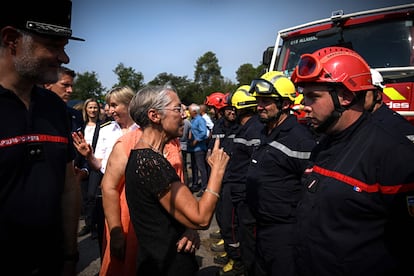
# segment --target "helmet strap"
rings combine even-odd
[[[377,99],[377,92],[373,90],[372,93],[373,93],[372,97],[373,95],[373,100],[367,111],[370,113],[372,113],[377,102],[376,97]]]
[[[370,106],[367,111],[370,113],[372,113],[375,107],[375,105],[382,102],[382,99],[380,91],[376,89],[377,90],[372,90],[373,98],[373,100]]]
[[[329,90],[329,94],[330,94],[334,105],[334,109],[331,113],[329,117],[316,128],[315,127],[315,131],[319,133],[323,133],[327,129],[335,122],[340,118],[342,114],[346,109],[346,108],[341,105],[340,106],[338,95],[336,88],[333,88]]]

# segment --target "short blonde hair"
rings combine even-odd
[[[133,97],[134,97],[135,93],[129,86],[122,86],[120,87],[116,87],[112,89],[106,94],[105,99],[106,103],[110,104],[111,99],[115,99],[115,100],[128,106]]]

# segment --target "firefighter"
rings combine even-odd
[[[239,126],[236,120],[235,108],[228,102],[228,95],[221,93],[222,94],[215,92],[206,98],[207,105],[211,105],[216,109],[216,114],[220,114],[219,118],[215,121],[212,131],[211,139],[208,147],[207,158],[210,154],[214,145],[215,138],[220,138],[220,144],[227,154],[232,155],[233,141],[234,135],[238,132]],[[220,198],[216,208],[216,219],[220,230],[221,238],[218,242],[214,243],[210,246],[210,249],[215,252],[223,252],[225,249],[225,242],[224,238],[231,240],[231,231],[232,227],[231,222],[232,213],[230,191],[228,187],[223,185],[221,191],[221,198]],[[233,245],[237,245],[235,242]]]
[[[402,134],[408,139],[414,143],[414,126],[405,118],[398,113],[389,108],[383,101],[383,90],[385,87],[383,84],[383,78],[380,72],[374,69],[371,69],[372,82],[376,89],[367,91],[365,98],[365,103],[364,108],[373,114],[373,118],[386,125],[386,127],[391,129],[393,132]]]
[[[76,275],[76,264],[79,258],[77,242],[77,232],[80,209],[80,187],[76,180],[73,163],[75,156],[74,149],[71,145],[71,123],[66,104],[54,93],[41,87],[44,84],[58,81],[58,70],[61,65],[68,64],[70,60],[67,49],[68,39],[83,40],[72,36],[71,24],[72,2],[68,0],[62,1],[19,1],[4,2],[0,12],[0,109],[3,115],[0,131],[0,241],[1,250],[0,265],[2,275]]]
[[[253,152],[247,174],[247,203],[256,220],[256,262],[255,275],[295,275],[293,252],[293,231],[296,226],[296,206],[302,193],[301,176],[307,164],[311,151],[315,144],[315,140],[309,129],[298,122],[296,116],[292,114],[292,108],[296,94],[296,90],[291,80],[281,72],[271,71],[252,81],[251,90],[257,101],[257,110],[260,120],[264,125],[261,131],[260,140],[260,146]]]
[[[209,107],[209,112],[210,114],[214,114],[213,119],[213,123],[214,123],[219,119],[222,117],[222,113],[219,112],[220,109],[226,105],[226,96],[224,93],[220,92],[214,92],[207,96],[206,97],[204,104]]]
[[[254,261],[255,243],[254,231],[255,229],[255,220],[246,203],[246,174],[250,161],[251,154],[260,143],[260,132],[263,126],[256,113],[256,98],[249,93],[250,89],[250,85],[242,85],[233,93],[229,95],[229,101],[236,111],[237,121],[241,125],[233,140],[233,146],[232,157],[229,162],[223,183],[228,189],[230,193],[229,205],[227,209],[231,209],[232,219],[231,224],[230,239],[224,235],[225,240],[225,253],[215,258],[215,262],[219,258],[226,260],[225,266],[219,271],[219,275],[237,275],[247,272],[251,272],[251,268]]]
[[[299,275],[403,275],[412,270],[414,235],[414,215],[411,210],[414,205],[414,147],[411,142],[400,135],[395,135],[376,122],[364,108],[365,92],[376,89],[372,83],[370,69],[365,60],[353,50],[341,47],[326,47],[309,54],[302,54],[291,78],[304,96],[304,112],[315,130],[324,134],[323,138],[312,152],[310,163],[303,177],[304,193],[296,211],[298,220],[296,259]]]

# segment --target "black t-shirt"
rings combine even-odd
[[[170,189],[172,183],[180,180],[176,172],[169,162],[161,155],[149,149],[132,150],[126,168],[126,176],[125,191],[131,219],[139,244],[137,270],[137,275],[193,275],[197,269],[197,265],[195,259],[195,255],[187,253],[177,253],[176,244],[185,231],[185,227],[171,216],[163,207],[158,200]]]
[[[48,265],[45,269],[56,272],[59,268],[62,257],[62,195],[64,187],[66,164],[75,158],[70,135],[70,124],[64,102],[55,94],[45,89],[34,86],[31,92],[31,101],[28,110],[20,99],[12,92],[0,86],[0,110],[7,115],[0,129],[0,241],[2,253],[2,268],[18,260],[22,260],[18,267],[13,267],[15,274],[26,275],[47,260]],[[53,272],[49,275],[58,275]]]
[[[65,177],[66,164],[74,158],[74,150],[72,146],[70,131],[70,123],[68,119],[64,102],[52,92],[36,86],[32,90],[30,106],[28,110],[21,100],[12,92],[0,86],[0,109],[4,114],[8,114],[7,120],[3,120],[0,130],[0,177],[2,185],[0,187],[0,228],[4,225],[26,225],[32,227],[44,227],[50,224],[59,224],[61,213],[61,198]]]

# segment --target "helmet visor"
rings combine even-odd
[[[323,70],[323,67],[320,62],[314,55],[310,54],[303,54],[300,59],[297,66],[297,72],[296,70],[297,77],[298,77],[303,80],[307,80],[309,81],[313,80],[317,80],[318,78],[321,74]]]
[[[254,96],[268,96],[279,97],[280,95],[272,83],[264,79],[254,79],[251,83],[250,88],[251,86],[249,93],[253,95]]]

